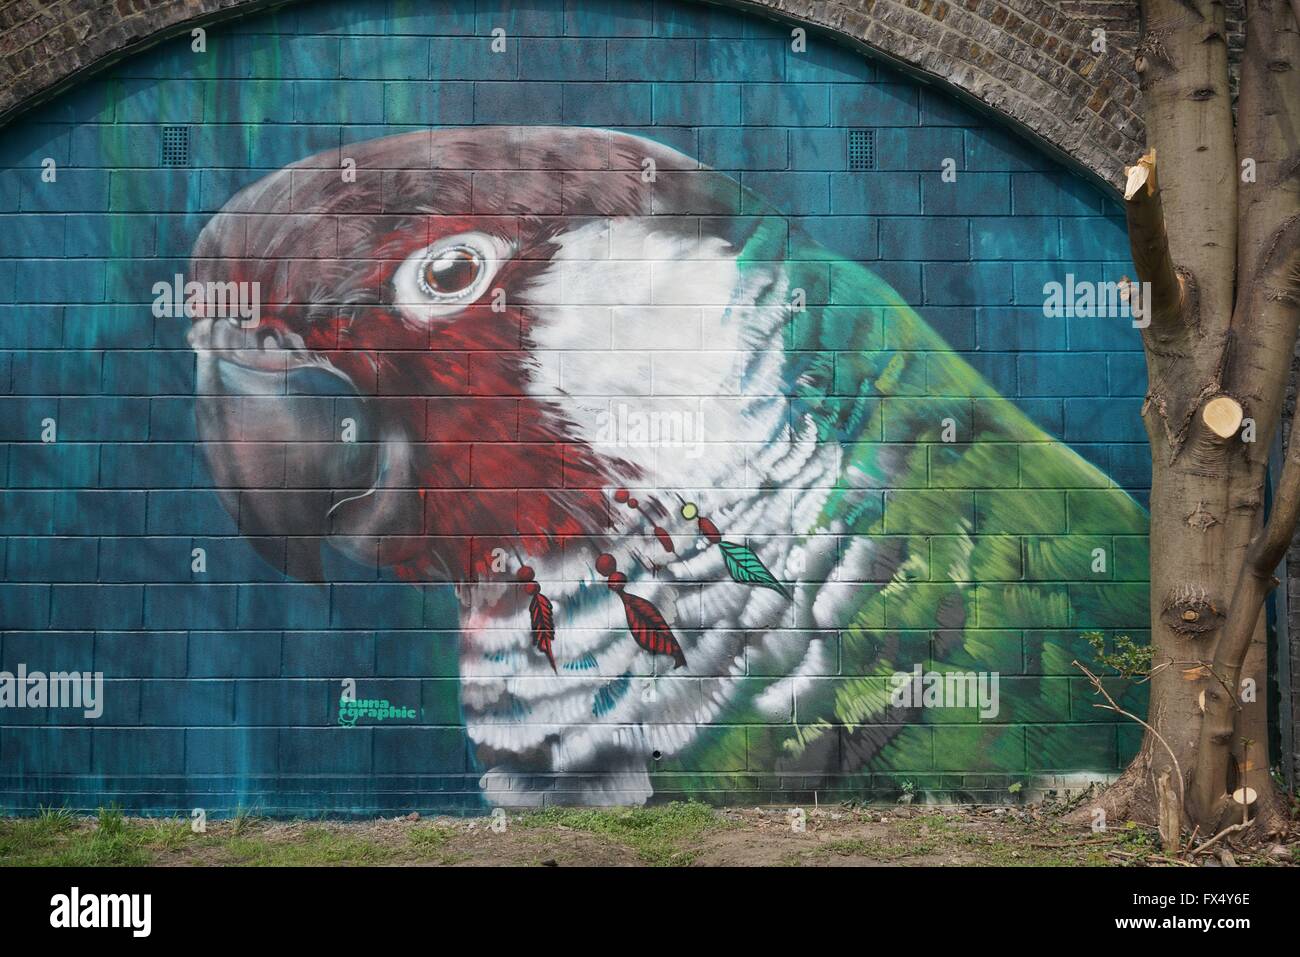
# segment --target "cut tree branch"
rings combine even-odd
[[[1148,147],[1158,151],[1161,173],[1160,200],[1165,221],[1171,225],[1168,238],[1171,260],[1195,282],[1198,332],[1214,340],[1226,330],[1232,312],[1234,259],[1236,247],[1238,178],[1232,161],[1234,140],[1224,4],[1218,0],[1140,0],[1141,34],[1134,63],[1143,97]]]
[[[1141,296],[1140,301],[1153,331],[1159,334],[1167,334],[1175,329],[1183,318],[1184,308],[1183,286],[1171,256],[1156,171],[1156,151],[1152,148],[1133,166],[1126,168],[1127,183],[1124,195],[1131,250],[1139,281],[1150,285],[1150,294]]]

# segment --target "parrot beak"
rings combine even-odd
[[[341,507],[372,494],[382,467],[383,448],[376,442],[350,441],[350,434],[372,435],[365,401],[340,372],[311,353],[282,346],[275,334],[262,329],[263,343],[250,347],[251,335],[225,320],[202,320],[191,329],[190,341],[198,355],[197,425],[216,490],[228,512],[237,519],[239,532],[269,565],[301,581],[323,581],[322,546],[328,538],[340,550],[368,562],[374,562],[374,544],[341,528]]]

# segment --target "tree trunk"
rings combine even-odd
[[[1150,529],[1153,668],[1149,722],[1172,750],[1187,779],[1178,781],[1185,821],[1207,838],[1244,813],[1230,794],[1248,787],[1259,796],[1252,811],[1258,824],[1272,829],[1280,811],[1268,771],[1266,635],[1260,611],[1300,510],[1300,448],[1287,459],[1298,461],[1279,488],[1268,533],[1262,533],[1268,448],[1278,423],[1297,327],[1294,275],[1299,224],[1300,118],[1300,34],[1287,0],[1250,0],[1236,132],[1230,98],[1224,10],[1219,0],[1143,0],[1141,34],[1135,63],[1144,97],[1150,151],[1131,169],[1125,198],[1133,256],[1139,279],[1150,286],[1143,336],[1150,382],[1143,413],[1153,455]],[[1104,800],[1111,810],[1172,827],[1157,795],[1158,782],[1177,772],[1166,747],[1146,741],[1138,758]],[[1241,679],[1253,679],[1258,695],[1241,695]]]
[[[1258,426],[1257,441],[1244,451],[1254,471],[1265,472],[1269,446],[1279,422],[1300,314],[1294,293],[1296,254],[1300,246],[1300,189],[1298,185],[1300,98],[1300,30],[1290,6],[1280,0],[1254,0],[1247,9],[1247,50],[1242,72],[1237,129],[1237,168],[1242,177],[1236,271],[1238,286],[1231,330],[1235,341],[1229,376],[1241,385]],[[1244,804],[1231,798],[1255,792],[1263,801],[1254,811],[1261,824],[1273,824],[1280,813],[1269,774],[1267,714],[1267,646],[1260,611],[1276,580],[1272,577],[1294,533],[1300,501],[1300,446],[1293,445],[1276,489],[1267,529],[1258,531],[1239,570],[1228,616],[1210,668],[1220,680],[1207,692],[1205,717],[1200,732],[1190,801],[1202,826],[1223,827],[1242,819]],[[1241,695],[1241,679],[1252,680],[1260,691],[1251,701]]]

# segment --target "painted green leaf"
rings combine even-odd
[[[738,582],[770,588],[789,598],[787,589],[772,574],[753,551],[745,545],[723,541],[719,543],[727,570],[733,579]]]

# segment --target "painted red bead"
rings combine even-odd
[[[631,497],[627,502],[628,507],[632,509],[637,509],[639,504],[637,499]]]
[[[615,571],[609,575],[607,584],[610,589],[616,592],[621,592],[627,581],[627,576],[620,572]]]
[[[613,556],[607,553],[602,553],[597,557],[595,566],[598,573],[607,577],[616,572],[617,568],[617,563]]]
[[[620,488],[615,491],[613,496],[615,501],[621,503],[627,502],[629,497],[629,493],[627,489]]]
[[[540,590],[540,585],[534,581],[530,581],[523,586],[526,593],[530,595],[536,595]]]
[[[529,565],[523,565],[517,570],[516,575],[517,579],[522,582],[531,582],[535,576],[534,570]]]

